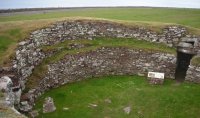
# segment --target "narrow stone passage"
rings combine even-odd
[[[175,75],[176,80],[180,82],[184,81],[185,79],[186,73],[190,64],[190,60],[192,59],[193,55],[194,54],[189,54],[181,52],[177,52],[177,65]]]
[[[188,68],[190,64],[190,62],[192,58],[195,54],[194,47],[194,42],[183,41],[185,42],[180,42],[177,47],[177,64],[176,62],[177,66],[176,65],[175,79],[179,82],[183,82],[185,79]]]

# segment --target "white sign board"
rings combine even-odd
[[[153,78],[164,79],[164,73],[154,72],[148,72],[148,76],[149,78]]]

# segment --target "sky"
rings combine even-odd
[[[98,7],[107,6],[144,6],[163,7],[169,7],[188,8],[200,8],[200,0],[0,0],[0,9],[4,9],[23,8],[34,8],[53,7],[91,7],[100,6]]]

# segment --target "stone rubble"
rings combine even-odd
[[[124,108],[123,109],[123,110],[126,114],[130,114],[131,111],[131,107],[129,106]]]
[[[109,99],[105,99],[104,102],[110,104],[113,102]]]
[[[20,99],[19,99],[21,95],[21,91],[20,90],[18,91],[13,91],[13,87],[11,86],[13,86],[13,82],[12,82],[11,78],[8,77],[8,76],[4,76],[0,78],[0,91],[3,92],[3,93],[5,97],[5,105],[12,108],[15,105],[19,103]]]
[[[69,108],[65,107],[62,109],[65,111],[69,110]]]
[[[190,64],[188,69],[187,72],[185,79],[187,81],[198,83],[200,83],[200,66],[195,66],[197,65]]]
[[[162,85],[164,83],[164,79],[154,78],[148,78],[149,84],[156,85]]]
[[[45,101],[43,105],[43,113],[48,113],[52,112],[56,110],[56,108],[54,104],[53,98],[49,97],[45,98]]]
[[[0,90],[4,92],[10,92],[11,90],[12,84],[13,84],[10,78],[6,76],[2,77],[0,79]]]
[[[87,106],[91,108],[95,108],[99,105],[91,103]]]
[[[27,102],[29,101],[22,101],[24,102],[20,102],[20,105],[19,110],[25,112],[30,112],[32,110],[32,106]]]
[[[32,110],[34,111],[29,112],[29,115],[32,117],[30,118],[34,118],[38,116],[39,114],[37,110]]]

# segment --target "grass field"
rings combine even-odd
[[[113,19],[122,20],[141,21],[159,22],[168,23],[173,23],[191,26],[193,27],[200,28],[200,21],[199,23],[200,17],[200,10],[198,9],[185,9],[165,8],[94,8],[92,9],[77,9],[59,12],[47,13],[38,14],[18,15],[12,16],[0,17],[0,22],[11,21],[31,20],[45,19],[54,18],[68,17],[75,16],[91,17],[100,18]]]
[[[154,86],[148,84],[144,77],[134,76],[109,76],[107,77],[102,77],[94,79],[90,79],[73,84],[69,84],[49,91],[43,95],[37,100],[35,108],[40,110],[40,118],[56,118],[60,117],[77,118],[137,118],[198,118],[200,114],[200,101],[199,103],[200,95],[200,86],[195,84],[184,83],[177,85],[171,80],[166,80],[163,86],[158,85]],[[54,101],[57,108],[56,112],[49,113],[45,114],[42,113],[42,105],[44,101],[44,98],[49,96],[54,99]],[[123,110],[126,106],[131,106],[131,111],[129,115],[125,114]],[[90,103],[91,104],[95,104],[98,106],[93,108],[88,107]],[[106,103],[104,99],[110,99],[112,103]],[[69,110],[63,110],[63,108],[69,108]]]
[[[0,16],[0,65],[5,65],[10,62],[9,60],[14,54],[14,50],[17,46],[16,43],[21,40],[28,36],[30,32],[34,30],[48,25],[56,21],[62,20],[70,18],[72,19],[86,17],[90,17],[90,19],[98,18],[102,19],[107,19],[112,20],[118,22],[122,22],[134,25],[141,25],[146,26],[153,29],[158,29],[166,25],[173,24],[177,24],[187,26],[191,32],[200,35],[200,9],[187,9],[165,8],[91,8],[89,9],[74,9],[65,11],[45,13],[35,14],[26,14],[6,16]]]

